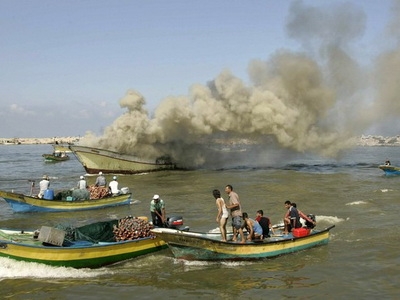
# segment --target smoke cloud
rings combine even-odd
[[[120,101],[120,106],[127,110],[109,126],[99,138],[87,133],[84,144],[131,154],[148,159],[168,155],[181,167],[223,167],[232,163],[239,164],[256,160],[260,163],[278,158],[269,156],[271,150],[281,149],[285,153],[312,153],[333,157],[345,149],[354,145],[354,137],[359,135],[375,123],[389,116],[395,117],[400,114],[400,102],[395,99],[400,93],[400,72],[400,50],[396,49],[380,55],[372,68],[359,63],[353,49],[364,33],[366,25],[366,15],[353,4],[335,4],[323,9],[305,5],[297,0],[291,5],[286,26],[288,36],[299,42],[304,51],[279,50],[267,60],[251,60],[248,67],[250,83],[246,83],[228,70],[224,70],[207,84],[193,84],[187,96],[169,97],[161,102],[151,117],[145,108],[145,98],[137,91],[129,90]],[[387,30],[393,38],[399,38],[395,24],[390,23]],[[394,20],[399,20],[400,6],[396,6]]]

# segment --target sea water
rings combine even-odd
[[[254,218],[256,210],[261,209],[275,223],[280,223],[285,212],[284,200],[292,200],[302,212],[316,214],[318,228],[324,228],[334,224],[328,245],[275,258],[249,262],[192,262],[174,259],[168,249],[99,269],[83,269],[61,268],[0,258],[0,276],[2,297],[12,299],[133,299],[236,299],[240,298],[263,299],[267,298],[278,299],[294,298],[309,299],[333,298],[338,299],[394,299],[399,294],[400,267],[398,223],[400,176],[386,176],[377,166],[389,158],[394,165],[400,164],[400,147],[358,147],[347,152],[338,160],[301,156],[279,164],[258,166],[254,164],[214,170],[170,171],[134,175],[118,176],[120,186],[127,186],[135,199],[131,205],[84,212],[38,213],[14,213],[5,201],[0,200],[0,227],[12,229],[36,229],[42,226],[54,226],[60,224],[78,226],[101,220],[120,218],[130,215],[149,217],[149,204],[153,194],[159,194],[166,203],[167,214],[178,214],[183,216],[185,224],[195,231],[208,231],[217,227],[215,220],[217,212],[212,190],[218,187],[226,200],[223,190],[226,184],[231,184],[239,195],[244,211]],[[38,183],[43,175],[49,175],[51,188],[55,190],[74,188],[85,171],[73,155],[69,161],[54,163],[45,163],[41,155],[52,151],[51,145],[0,145],[0,189],[25,193],[38,193]],[[89,184],[94,183],[96,176],[88,176]]]

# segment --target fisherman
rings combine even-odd
[[[157,227],[164,227],[165,225],[166,218],[164,217],[166,216],[165,209],[165,204],[158,194],[155,194],[150,204],[150,209],[153,225]]]
[[[291,205],[297,209],[300,218],[301,218],[305,220],[305,223],[306,227],[311,229],[315,227],[316,226],[316,222],[315,217],[314,215],[310,214],[307,215],[298,209],[296,203],[292,202]]]
[[[118,185],[117,176],[113,176],[113,179],[109,184],[110,193],[114,196],[116,196],[120,194],[120,190],[118,189]]]
[[[256,216],[255,220],[259,223],[262,228],[263,232],[263,238],[267,238],[270,237],[270,233],[274,233],[274,231],[273,229],[269,218],[264,216],[264,214],[263,210],[259,210],[256,212]]]
[[[300,216],[299,216],[297,208],[293,206],[291,202],[288,199],[284,204],[287,211],[284,217],[284,234],[287,234],[292,231],[292,229],[303,227],[300,221]]]
[[[77,185],[78,189],[87,189],[87,183],[84,177],[85,176],[80,176],[80,180],[79,180]]]
[[[105,187],[107,186],[107,182],[105,177],[104,177],[102,172],[100,170],[99,175],[96,180],[95,185],[97,187]]]
[[[257,221],[250,218],[249,218],[247,213],[245,212],[244,211],[242,215],[244,222],[244,223],[242,227],[247,230],[248,233],[247,240],[252,241],[250,240],[259,239],[263,239],[263,230],[259,223]]]
[[[227,184],[225,188],[225,192],[227,193],[229,198],[228,200],[228,204],[226,204],[227,209],[231,210],[232,223],[233,231],[233,236],[232,241],[236,241],[239,234],[240,234],[241,238],[241,243],[245,243],[245,238],[243,233],[242,224],[242,216],[241,205],[239,201],[239,197],[237,193],[233,191],[233,189],[232,185]]]
[[[38,198],[42,199],[46,190],[49,188],[50,184],[49,177],[47,175],[43,175],[42,179],[39,183],[39,186],[40,190],[38,196]]]

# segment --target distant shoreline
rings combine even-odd
[[[67,137],[60,137],[38,138],[0,138],[0,145],[6,145],[27,144],[31,145],[36,144],[73,144],[78,142],[83,138],[79,136],[69,136]],[[370,135],[363,135],[358,139],[357,144],[359,146],[400,146],[400,136],[389,137]]]
[[[14,145],[23,144],[27,145],[40,144],[72,144],[80,141],[81,137],[71,136],[67,137],[62,137],[40,138],[0,138],[0,145]]]

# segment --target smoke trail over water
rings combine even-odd
[[[392,105],[400,91],[399,79],[400,51],[396,50],[380,57],[374,73],[361,65],[352,55],[352,47],[364,34],[366,18],[364,13],[355,6],[348,4],[335,5],[326,10],[305,5],[301,2],[292,2],[286,27],[289,37],[298,40],[304,49],[302,53],[285,50],[276,51],[267,61],[254,60],[249,63],[248,69],[250,84],[246,84],[228,70],[224,70],[213,80],[204,85],[195,83],[187,96],[165,98],[159,105],[150,119],[145,107],[145,98],[138,92],[130,89],[120,101],[120,106],[127,111],[106,128],[102,137],[95,137],[89,134],[85,137],[86,144],[126,153],[131,153],[144,158],[153,158],[167,154],[182,167],[220,167],[234,162],[238,164],[256,160],[266,163],[277,158],[267,155],[273,149],[283,149],[284,153],[309,152],[333,157],[342,150],[354,145],[353,137],[358,135],[389,112],[397,116],[400,112],[400,104]],[[214,150],[225,146],[217,144],[222,140],[226,143],[241,142],[246,151],[227,152]],[[380,101],[379,105],[364,94],[373,81],[376,85]],[[357,107],[364,107],[362,115]]]

